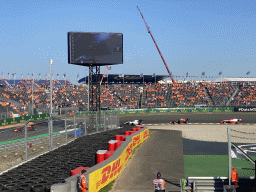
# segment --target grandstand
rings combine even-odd
[[[178,81],[174,84],[169,81],[165,81],[166,76],[145,76],[144,82],[140,76],[128,75],[124,82],[120,84],[120,79],[124,79],[116,75],[109,75],[111,83],[107,81],[101,85],[101,107],[105,109],[128,109],[151,108],[167,108],[205,106],[205,107],[214,106],[256,106],[256,87],[255,89],[256,78],[223,78],[212,81]],[[33,114],[38,113],[44,113],[49,111],[50,103],[50,81],[46,80],[34,80],[32,91],[32,79],[27,79],[15,80],[15,87],[14,80],[1,79],[0,96],[1,107],[0,110],[0,115],[12,112],[21,116],[27,114],[32,114],[32,97],[33,99]],[[68,81],[62,80],[53,80],[53,105],[55,113],[59,113],[62,108],[76,108],[76,110],[88,110],[88,88],[87,84],[73,85]],[[78,81],[82,82],[84,78]],[[157,78],[159,80],[154,83]]]
[[[155,83],[159,81],[163,80],[169,77],[170,76],[160,75],[154,75],[156,76],[150,75],[142,75],[144,76],[136,75],[124,74],[124,75],[122,78],[120,75],[116,74],[109,74],[103,78],[102,83],[103,84],[136,84],[151,83]],[[88,84],[88,76],[87,76],[83,78],[82,78],[77,82],[79,83],[84,83]],[[100,74],[101,78],[103,75],[104,74]]]

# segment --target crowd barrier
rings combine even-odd
[[[33,122],[33,120],[40,120],[47,119],[49,118],[49,114],[48,113],[46,114],[40,114],[28,116],[18,117],[12,118],[8,118],[0,120],[0,126],[4,126],[16,124],[21,123],[23,123],[29,120],[30,118]]]
[[[131,135],[127,136],[125,142],[116,150],[112,156],[100,163],[88,169],[87,168],[86,176],[87,182],[88,180],[89,191],[97,192],[111,182],[117,178],[122,171],[132,154],[133,149],[140,144],[149,137],[149,129],[145,128],[135,132]],[[69,192],[77,192],[76,186],[77,180],[78,175],[75,175],[65,179],[66,183],[62,184],[56,184],[51,187],[51,191],[58,192],[68,191]]]

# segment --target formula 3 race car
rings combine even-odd
[[[128,121],[122,124],[125,125],[142,125],[143,121],[144,120],[135,120],[131,121]]]
[[[238,124],[242,122],[242,119],[238,119],[232,118],[233,119],[225,120],[221,121],[220,124]]]
[[[190,119],[186,118],[188,119],[184,119],[182,118],[178,120],[174,120],[169,123],[172,124],[185,124],[189,123]]]

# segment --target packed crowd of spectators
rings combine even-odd
[[[207,83],[189,82],[187,83],[165,84],[158,83],[139,85],[129,84],[107,85],[102,85],[100,99],[102,107],[110,109],[124,108],[131,109],[157,107],[183,107],[206,106],[224,106],[230,100],[230,106],[243,105],[256,105],[256,88],[254,85],[248,86],[243,86],[238,90],[226,82],[218,83]],[[0,81],[1,85],[0,90],[0,97],[1,105],[0,112],[7,111],[6,108],[8,106],[9,112],[18,113],[22,116],[30,113],[32,105],[32,97],[33,99],[33,107],[39,111],[49,111],[50,105],[50,83],[46,80],[35,81],[32,87],[32,80],[21,79],[23,80],[16,81],[16,85],[14,86],[4,80]],[[53,83],[53,105],[55,109],[76,107],[80,110],[86,110],[88,107],[88,86],[77,86],[64,81],[60,82],[56,80]]]
[[[256,86],[254,85],[245,85],[247,86],[242,86],[235,96],[232,100],[230,105],[239,106],[255,106],[256,104]]]
[[[189,83],[183,84],[182,83],[178,84],[158,84],[160,83],[152,85],[150,84],[145,86],[146,97],[147,99],[145,104],[149,107],[182,107],[191,107],[195,105],[204,105],[206,106],[210,104],[208,100],[207,96],[202,85],[198,84],[193,84]]]
[[[223,83],[211,83],[207,85],[206,85],[209,92],[209,96],[213,99],[213,104],[216,106],[224,106],[228,101],[231,97],[234,92],[235,91],[233,87],[225,82],[221,82]]]

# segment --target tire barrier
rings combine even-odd
[[[120,132],[115,135],[119,135],[120,135],[127,131],[132,135],[127,136],[124,141],[119,141],[120,143],[123,142],[123,145],[119,146],[115,151],[103,151],[102,147],[97,149],[101,149],[95,156],[97,157],[97,161],[101,162],[87,170],[86,174],[86,178],[89,184],[89,191],[97,192],[115,179],[121,172],[123,168],[128,161],[132,154],[133,149],[149,137],[149,130],[145,128],[140,130],[133,134],[131,130],[125,130],[120,134]],[[74,192],[78,190],[76,190],[77,175],[75,175],[65,179],[67,186],[70,186],[69,188],[70,192]],[[61,191],[55,188],[54,191],[61,192]],[[114,134],[112,138],[116,138]],[[108,141],[105,142],[108,144]]]
[[[66,145],[65,145],[36,158],[9,171],[4,173],[0,177],[1,191],[7,190],[6,185],[13,190],[25,191],[27,190],[36,191],[34,190],[40,191],[42,188],[46,191],[50,191],[51,186],[57,183],[65,183],[66,178],[70,177],[72,170],[78,167],[91,167],[95,166],[95,161],[96,159],[95,154],[98,149],[108,149],[108,140],[115,139],[115,135],[120,135],[124,134],[124,131],[131,131],[133,127],[131,126],[126,126],[119,129],[109,130],[106,132],[98,133],[81,137],[80,137]]]

